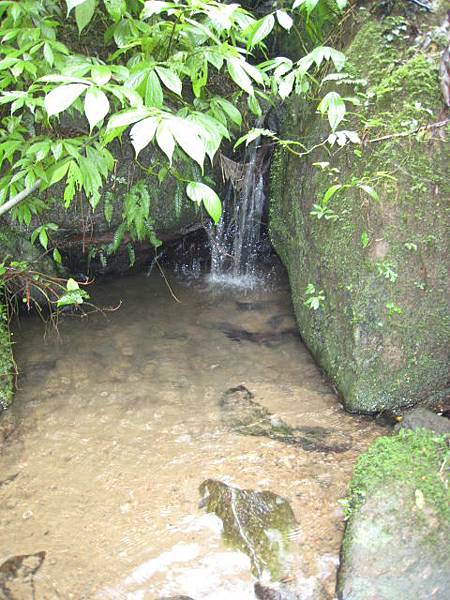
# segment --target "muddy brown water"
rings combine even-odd
[[[50,330],[44,340],[42,323],[35,319],[25,319],[15,333],[16,357],[20,369],[19,386],[13,407],[0,418],[4,438],[0,458],[0,564],[13,556],[45,552],[45,559],[33,579],[8,583],[14,598],[97,600],[104,599],[153,600],[159,597],[183,594],[198,600],[250,600],[255,598],[249,557],[222,543],[220,519],[199,508],[199,487],[205,479],[214,479],[246,489],[273,491],[289,501],[299,525],[293,542],[297,558],[286,576],[296,578],[305,598],[310,598],[315,581],[320,580],[332,598],[344,521],[339,499],[344,496],[356,458],[383,429],[368,418],[347,415],[295,331],[287,283],[282,278],[274,286],[249,293],[213,290],[202,280],[190,286],[171,281],[181,304],[173,301],[161,277],[138,275],[97,285],[94,295],[97,305],[111,305],[123,300],[121,309],[105,316],[98,313],[81,320],[65,317],[59,324],[59,337]],[[293,427],[325,427],[351,442],[350,450],[342,452],[316,452],[264,437],[242,435],[229,429],[221,417],[220,400],[227,388],[244,385],[259,404]]]

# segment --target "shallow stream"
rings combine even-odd
[[[344,496],[355,459],[383,429],[369,418],[348,416],[297,334],[286,281],[281,277],[272,287],[248,292],[212,289],[202,278],[191,285],[170,281],[180,303],[174,301],[159,273],[148,277],[142,274],[97,285],[94,294],[96,305],[111,306],[123,301],[119,310],[82,319],[65,318],[59,322],[59,335],[50,330],[44,339],[42,322],[25,318],[15,332],[16,357],[20,371],[19,388],[13,406],[0,419],[0,564],[13,556],[45,552],[45,559],[33,575],[7,583],[13,599],[148,600],[182,594],[197,600],[254,600],[255,580],[249,556],[222,541],[220,519],[200,506],[199,485],[210,478],[245,489],[274,492],[289,501],[298,524],[290,536],[293,560],[286,560],[284,579],[295,580],[303,598],[313,600],[318,580],[332,599],[344,521],[339,499]],[[273,423],[287,424],[302,434],[299,443],[254,431],[233,428],[224,413],[223,400],[228,389],[240,387]]]

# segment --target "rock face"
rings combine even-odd
[[[46,192],[46,202],[49,207],[40,219],[34,216],[28,229],[12,220],[8,223],[22,235],[27,236],[42,222],[53,222],[59,229],[51,234],[51,241],[63,251],[66,257],[72,257],[71,265],[83,271],[90,250],[90,266],[92,271],[125,271],[130,267],[125,247],[130,238],[127,233],[116,252],[110,256],[103,250],[113,242],[118,227],[123,221],[124,206],[133,203],[139,208],[149,204],[148,230],[154,239],[169,240],[179,237],[199,225],[199,207],[187,198],[185,191],[186,183],[167,172],[167,162],[157,148],[149,147],[140,153],[139,164],[134,160],[134,151],[125,132],[122,144],[114,143],[110,149],[115,161],[115,169],[101,190],[100,199],[94,211],[84,196],[76,196],[66,210],[62,199],[65,185],[57,184]],[[183,180],[196,179],[198,174],[192,165],[185,163],[173,166],[175,171],[183,174]],[[141,244],[135,243],[135,254],[137,258],[146,251],[147,258],[153,251],[148,239]]]
[[[432,17],[418,11],[408,20],[398,16],[379,21],[366,10],[358,10],[358,31],[346,52],[348,59],[347,70],[354,79],[366,79],[369,85],[360,87],[362,103],[339,128],[358,131],[365,142],[361,150],[350,144],[330,155],[319,149],[300,159],[280,149],[275,156],[271,177],[270,231],[274,247],[288,269],[294,306],[301,334],[313,354],[340,391],[346,408],[354,412],[370,413],[438,401],[446,392],[448,384],[447,352],[449,331],[446,260],[448,245],[445,229],[450,191],[448,172],[448,126],[426,128],[420,135],[409,135],[418,125],[442,122],[447,118],[439,84],[439,53],[436,45],[443,35],[433,36],[433,28],[441,22],[445,10],[437,10]],[[326,127],[309,107],[292,101],[283,118],[281,138],[296,139],[300,133],[313,144],[327,137]],[[326,191],[334,184],[350,185],[336,192],[326,205],[328,219],[311,214],[314,204],[320,205]],[[305,304],[308,284],[323,292],[324,300],[318,310],[310,310]],[[342,95],[354,95],[354,89],[341,89]],[[315,164],[319,161],[329,161],[329,166]],[[370,188],[356,187],[357,182]]]
[[[366,454],[362,456],[356,468],[350,495],[350,518],[346,528],[341,554],[341,565],[338,578],[338,600],[409,600],[414,597],[420,600],[447,600],[450,587],[450,556],[448,552],[448,542],[450,538],[450,525],[449,492],[446,486],[445,455],[448,463],[448,448],[444,437],[436,438],[435,434],[421,430],[415,432],[406,430],[389,438],[379,438]]]

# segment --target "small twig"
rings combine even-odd
[[[445,119],[445,120],[416,128],[415,130],[407,132],[399,132],[392,134],[390,134],[369,140],[365,140],[364,144],[371,143],[375,143],[395,138],[401,138],[406,137],[417,134],[419,132],[442,127],[450,123],[450,119]]]
[[[181,304],[181,302],[177,297],[173,291],[158,260],[156,256],[156,265],[157,265],[166,284],[172,297],[176,302]]]

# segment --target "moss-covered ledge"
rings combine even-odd
[[[4,409],[11,403],[13,395],[13,379],[14,365],[12,353],[11,340],[7,317],[7,313],[5,305],[0,301],[0,412]]]
[[[368,85],[360,89],[362,103],[340,128],[357,130],[367,141],[361,155],[350,146],[334,151],[331,158],[321,150],[301,159],[282,151],[276,154],[271,175],[270,231],[274,246],[288,269],[294,306],[301,333],[316,359],[336,385],[348,411],[370,413],[420,404],[433,404],[448,392],[447,350],[450,334],[447,274],[448,240],[446,230],[449,214],[450,182],[448,176],[449,126],[424,131],[419,135],[407,135],[418,126],[444,120],[445,114],[438,77],[439,52],[426,50],[415,39],[416,32],[398,16],[380,21],[366,10],[359,13],[359,29],[347,50],[347,69],[354,78],[367,80]],[[282,137],[294,140],[299,134],[312,144],[323,138],[325,129],[311,107],[294,101],[286,109]],[[380,200],[375,200],[360,188],[355,187],[335,194],[329,204],[337,220],[319,219],[310,212],[333,183],[351,183],[352,177],[369,184],[377,191]],[[305,304],[305,290],[310,283],[324,292],[325,299],[321,308],[313,312]],[[416,25],[423,35],[434,30],[428,16],[418,13]],[[322,170],[313,165],[319,161],[330,161],[330,168]]]
[[[346,507],[348,520],[341,552],[341,563],[338,578],[338,599],[343,600],[366,600],[373,597],[379,600],[408,600],[412,597],[446,600],[450,582],[450,558],[447,548],[450,531],[450,492],[448,488],[448,470],[450,455],[447,438],[420,428],[416,431],[402,430],[396,435],[378,438],[365,454],[361,455],[355,468]]]

